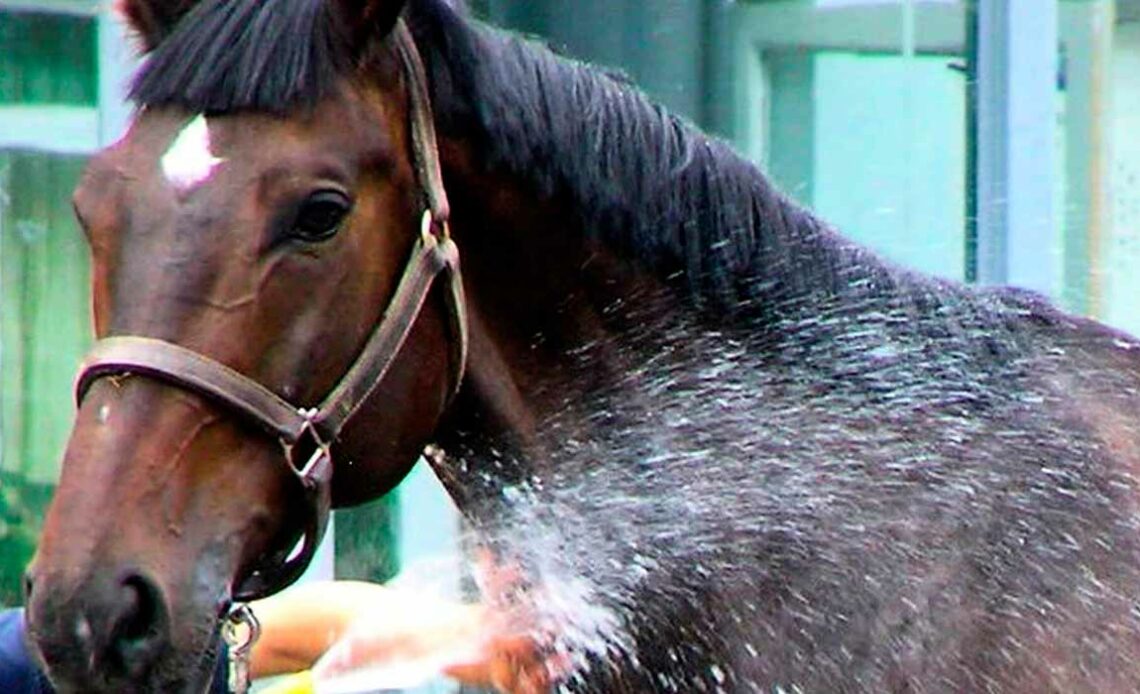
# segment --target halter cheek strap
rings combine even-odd
[[[158,380],[205,397],[281,441],[289,467],[300,482],[306,501],[306,512],[301,525],[298,551],[294,545],[283,547],[263,562],[234,590],[233,600],[246,601],[272,595],[295,581],[308,566],[324,534],[331,505],[332,460],[330,446],[389,371],[438,279],[443,281],[450,329],[449,351],[452,398],[462,383],[467,358],[468,331],[458,249],[448,233],[449,208],[442,180],[438,150],[423,64],[405,24],[400,20],[393,36],[404,67],[410,102],[410,125],[416,169],[426,206],[414,248],[387,309],[355,361],[318,407],[309,409],[296,406],[253,379],[205,355],[162,340],[140,336],[117,336],[99,340],[83,362],[76,384],[77,401],[81,403],[94,382],[105,376],[133,374]]]

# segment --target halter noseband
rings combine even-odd
[[[154,378],[202,396],[246,419],[282,441],[288,465],[303,487],[308,507],[297,550],[290,544],[264,561],[234,590],[233,600],[243,602],[273,594],[295,581],[308,566],[324,534],[331,505],[331,480],[333,471],[330,446],[392,366],[436,280],[442,273],[447,284],[445,292],[452,338],[449,344],[453,397],[462,382],[466,363],[468,334],[458,250],[448,231],[449,208],[442,177],[424,66],[407,28],[401,19],[395,27],[395,44],[404,67],[410,102],[410,123],[416,171],[426,201],[419,236],[390,304],[354,363],[317,408],[299,408],[254,380],[202,354],[162,340],[138,336],[115,336],[98,341],[83,361],[76,384],[77,402],[81,402],[93,383],[104,376],[131,374]]]

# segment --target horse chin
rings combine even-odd
[[[115,692],[133,692],[139,694],[156,694],[168,692],[186,694],[202,694],[208,691],[213,678],[217,671],[216,664],[219,653],[216,648],[206,648],[196,654],[174,654],[156,663],[153,669],[138,680],[125,686],[121,683],[114,683],[99,692],[101,694]],[[91,692],[90,688],[81,688],[79,691]]]
[[[185,647],[172,649],[171,653],[157,663],[144,689],[138,690],[149,692],[183,692],[187,694],[201,694],[208,691],[211,683],[218,670],[218,660],[221,654],[217,620],[204,620],[201,625],[196,625],[194,643],[188,643]]]
[[[49,661],[45,670],[56,692],[60,694],[201,694],[207,691],[217,670],[218,649],[207,646],[196,653],[171,653],[154,663],[153,667],[129,680],[125,680],[92,673],[78,675],[73,672],[64,673],[61,668],[53,667]]]
[[[207,643],[207,647],[197,652],[198,655],[173,656],[168,662],[160,663],[157,668],[147,691],[160,692],[184,692],[188,694],[199,694],[209,691],[210,685],[218,671],[217,660],[220,656],[220,651],[213,645],[216,641],[212,638]]]

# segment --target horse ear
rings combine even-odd
[[[193,6],[198,0],[118,0],[117,9],[140,39],[144,52],[150,52],[169,35],[177,23]]]
[[[358,48],[363,49],[368,41],[386,36],[392,31],[408,0],[333,0],[338,7],[340,14],[358,45]]]

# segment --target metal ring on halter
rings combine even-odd
[[[450,231],[449,222],[445,219],[439,223],[439,233],[435,232],[436,219],[430,209],[425,209],[421,219],[421,236],[426,245],[431,242],[438,243],[450,239]]]
[[[430,209],[425,209],[421,218],[421,242],[427,247],[433,247],[438,244],[439,238],[435,233],[433,228],[434,224],[434,220]]]
[[[303,423],[298,435],[297,441],[286,445],[286,448],[290,462],[303,482],[307,483],[314,468],[322,458],[331,456],[330,444],[324,440],[317,430],[316,421],[320,411],[316,408],[300,408],[297,413],[303,418]],[[307,434],[314,444],[314,450],[303,466],[298,467],[293,457],[293,453]]]

